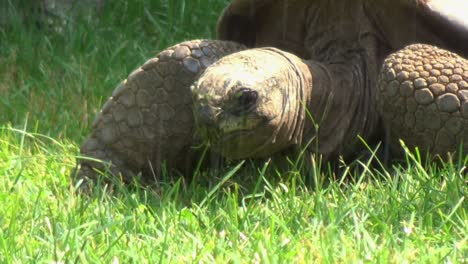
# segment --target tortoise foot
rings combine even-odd
[[[461,143],[463,153],[468,154],[468,60],[454,53],[430,45],[416,44],[407,47],[387,57],[383,65],[378,81],[378,94],[377,102],[379,111],[389,136],[390,143],[393,149],[400,146],[399,139],[403,140],[408,147],[417,147],[421,150],[436,155],[444,155],[448,152],[455,152],[459,150]]]
[[[129,182],[136,173],[143,173],[143,180],[151,180],[159,177],[164,167],[168,171],[174,170],[186,175],[191,173],[191,160],[194,154],[191,148],[194,144],[194,125],[192,107],[192,98],[190,87],[194,81],[205,68],[222,57],[233,52],[243,49],[242,45],[233,42],[210,40],[194,40],[178,44],[163,51],[130,74],[127,79],[120,83],[97,116],[92,126],[92,131],[81,147],[81,156],[97,159],[110,164],[110,171],[115,175],[120,175],[124,181]],[[95,178],[100,176],[90,168],[103,169],[101,163],[85,158],[79,158],[78,163],[85,169],[77,173],[78,178]]]

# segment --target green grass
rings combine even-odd
[[[318,174],[304,175],[295,170],[281,175],[267,171],[268,164],[257,167],[247,163],[243,165],[251,169],[239,172],[235,164],[224,172],[202,175],[189,183],[181,179],[163,181],[159,187],[132,187],[117,185],[111,194],[103,187],[88,195],[79,194],[69,177],[80,142],[88,132],[94,115],[118,82],[139,65],[165,47],[187,39],[212,37],[217,14],[227,2],[222,0],[160,1],[139,0],[129,4],[125,1],[108,1],[109,5],[97,20],[70,21],[60,33],[36,27],[30,17],[22,19],[17,13],[22,11],[7,3],[0,4],[3,24],[0,30],[0,198],[0,263],[145,263],[166,262],[299,263],[466,263],[468,254],[467,183],[460,170],[468,163],[422,164],[417,156],[408,155],[407,163],[388,170],[373,170],[363,162],[361,172],[345,179],[326,181],[331,175]],[[311,176],[316,184],[309,184]]]

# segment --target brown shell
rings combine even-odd
[[[315,48],[320,48],[314,43],[351,37],[361,37],[367,33],[373,34],[386,47],[380,47],[383,57],[410,44],[419,43],[431,44],[457,53],[464,57],[468,56],[468,3],[464,0],[377,0],[373,1],[361,0],[349,1],[335,0],[235,0],[223,11],[218,22],[217,33],[219,39],[236,41],[249,46],[273,46],[300,55],[304,58],[314,57]]]

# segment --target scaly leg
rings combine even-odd
[[[192,156],[190,149],[194,143],[194,137],[192,105],[190,86],[203,70],[221,57],[244,48],[242,45],[231,42],[210,40],[194,40],[178,44],[163,51],[130,74],[128,78],[119,84],[94,121],[91,133],[81,146],[81,156],[103,161],[109,165],[107,169],[116,176],[120,175],[124,181],[130,181],[135,174],[141,172],[146,179],[159,176],[163,162],[169,171],[174,170],[186,174],[190,173]],[[78,179],[96,179],[97,175],[95,169],[102,170],[106,169],[105,164],[81,157],[78,161],[81,167],[77,175]]]
[[[390,137],[391,148],[396,149],[400,146],[398,140],[402,139],[409,147],[417,147],[424,152],[443,155],[449,152],[455,152],[459,150],[459,146],[463,142],[463,153],[468,155],[468,61],[454,53],[428,45],[416,44],[407,47],[389,56],[385,61],[378,82],[378,108]]]

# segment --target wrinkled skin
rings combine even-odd
[[[314,151],[323,155],[327,161],[341,156],[354,157],[367,148],[361,141],[362,137],[371,147],[383,141],[396,155],[400,150],[400,139],[404,140],[409,147],[418,147],[424,152],[443,155],[457,151],[460,144],[468,141],[467,99],[468,64],[464,56],[468,54],[468,46],[460,43],[468,43],[468,31],[460,16],[451,17],[449,21],[436,10],[431,9],[437,1],[308,1],[304,0],[290,1],[247,1],[239,0],[232,3],[225,11],[225,16],[220,20],[218,31],[221,38],[238,41],[251,46],[273,46],[297,56],[294,61],[301,61],[309,67],[300,67],[304,75],[312,75],[311,87],[295,86],[302,91],[308,91],[309,97],[300,98],[310,114],[302,127],[301,139],[294,138],[282,144],[285,148],[316,139]],[[268,64],[256,67],[232,63],[232,70],[243,67],[252,75],[263,75],[258,69],[267,68]],[[240,156],[241,150],[221,152],[227,157],[251,157],[253,151],[246,147],[241,147],[245,152]],[[222,83],[225,78],[233,79],[229,74],[212,75],[210,83]],[[211,133],[207,138],[208,142],[223,134],[221,129],[218,133]],[[223,87],[213,85],[203,90],[223,90]],[[291,89],[285,89],[288,100],[298,100],[288,94]],[[282,78],[289,86],[298,81]],[[252,141],[252,137],[245,133],[244,142]],[[278,150],[273,148],[270,154],[266,151],[258,152],[267,156]],[[205,124],[197,121],[199,130],[204,130]],[[464,144],[463,152],[468,154],[468,144]],[[280,133],[272,138],[288,138]],[[409,45],[416,43],[428,43],[433,45]],[[282,111],[279,102],[277,108],[274,112]],[[207,73],[215,68],[216,64],[207,69]],[[296,115],[299,122],[303,118]]]
[[[345,82],[346,68],[334,65],[315,64],[296,58],[280,64],[285,53],[278,52],[267,54],[269,50],[261,49],[252,49],[227,56],[208,68],[193,87],[195,120],[200,135],[208,141],[214,150],[229,158],[265,157],[310,139],[317,135],[314,125],[324,126],[323,131],[319,131],[318,152],[329,158],[336,154],[354,153],[358,148],[357,136],[345,135],[353,131],[332,130],[334,126],[346,124],[349,113],[342,111],[347,104],[342,100],[347,100],[348,106],[353,107],[353,93],[341,98],[331,94],[333,86],[335,93],[343,95],[350,90],[342,92],[357,78],[348,72],[349,82]],[[417,146],[424,152],[435,154],[443,154],[456,151],[461,142],[467,142],[468,108],[467,61],[458,55],[427,45],[411,45],[387,58],[379,77],[374,100],[367,100],[375,110],[367,113],[368,120],[374,120],[372,129],[357,131],[358,135],[366,135],[365,140],[372,139],[373,134],[377,132],[377,120],[382,120],[394,153],[399,151],[399,139],[403,139],[410,146]],[[257,103],[246,112],[229,110],[242,108],[242,101],[236,95],[247,88],[248,93],[252,90],[258,94]],[[304,106],[312,114],[304,119],[304,113],[300,108]],[[351,123],[355,125],[362,121],[357,115]],[[348,137],[348,141],[342,142],[335,140],[341,137]],[[342,78],[332,78],[327,80],[327,76],[339,76]],[[311,71],[315,77],[312,83]],[[294,58],[293,54],[288,54],[289,58]]]

